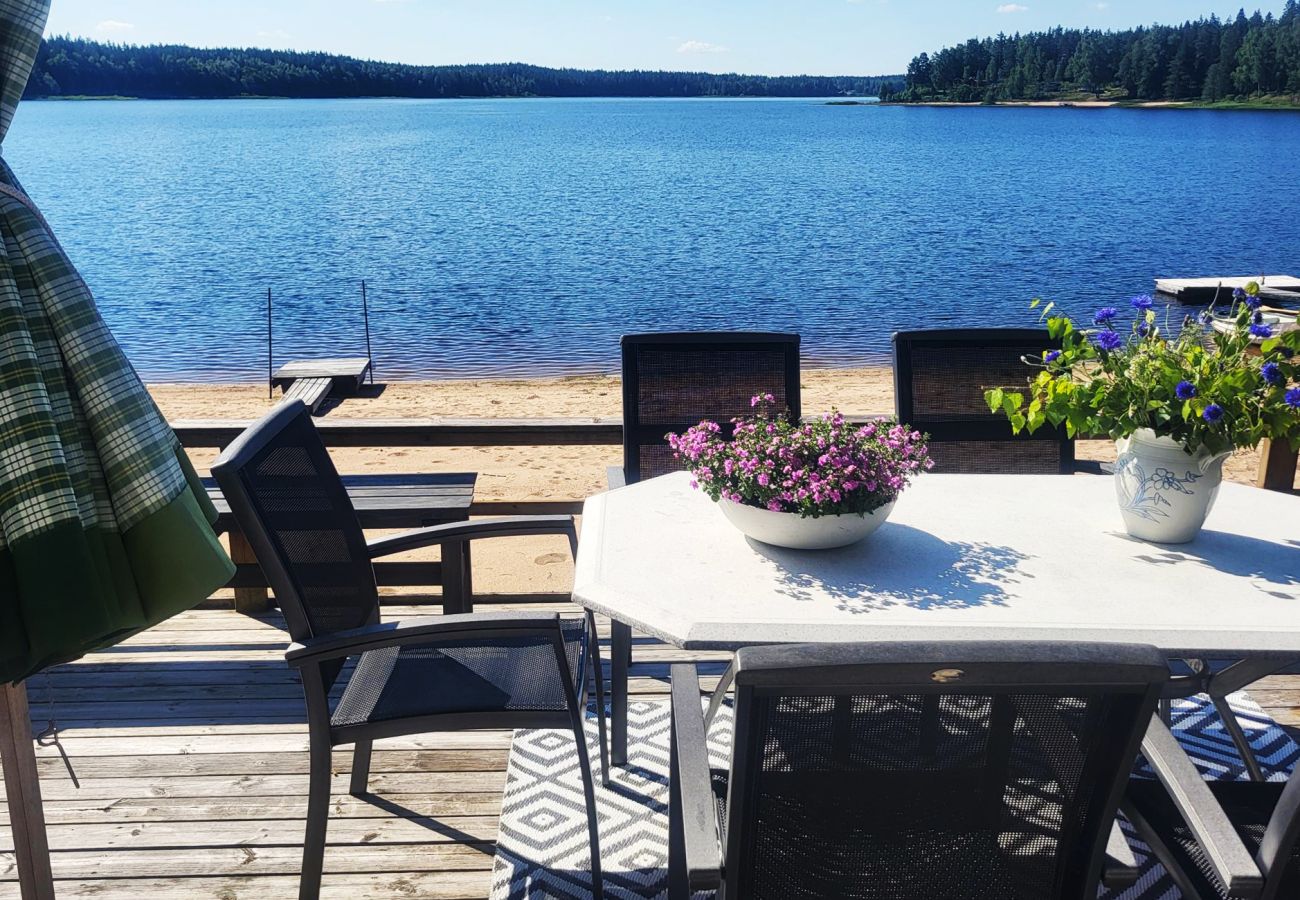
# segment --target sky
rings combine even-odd
[[[580,68],[692,70],[762,74],[900,74],[913,56],[974,37],[1054,27],[1123,28],[1156,22],[1173,23],[1207,14],[1234,15],[1239,5],[1217,0],[756,0],[54,0],[47,35],[67,34],[126,43],[179,43],[197,46],[247,46],[320,51],[422,65],[513,61]],[[1283,0],[1258,0],[1264,11],[1280,12]]]

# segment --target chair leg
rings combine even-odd
[[[355,743],[349,790],[352,796],[360,797],[368,792],[368,780],[370,769],[373,741],[365,740]]]
[[[327,741],[313,738],[311,742],[308,807],[299,893],[300,900],[313,900],[319,896],[321,882],[330,800],[332,749]]]
[[[603,663],[601,659],[594,615],[589,609],[586,614],[591,646],[590,658],[594,677],[597,705],[598,734],[600,750],[602,785],[608,787],[610,783],[610,767],[606,729],[606,716]]]
[[[603,880],[600,857],[598,818],[594,783],[583,724],[584,715],[575,710],[574,735],[576,740],[586,800],[591,857],[592,894],[595,900],[603,900]]]
[[[1235,716],[1225,696],[1212,695],[1211,699],[1220,718],[1242,760],[1251,781],[1262,782],[1266,780],[1254,751]]]
[[[669,823],[667,900],[689,900],[690,894],[686,869],[682,800],[676,737],[676,720],[674,716],[670,734],[669,789]]]

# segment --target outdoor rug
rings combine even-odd
[[[571,731],[537,729],[516,731],[511,749],[492,882],[491,900],[533,900],[590,897],[590,857],[584,797]],[[613,899],[666,897],[669,705],[665,700],[629,703],[629,766],[614,768],[610,787],[597,786],[605,896]],[[1246,780],[1247,775],[1207,698],[1174,701],[1173,732],[1205,776],[1217,779]],[[1300,756],[1300,748],[1243,692],[1229,699],[1270,780],[1284,780]],[[1101,894],[1106,900],[1176,900],[1180,895],[1158,862],[1135,847],[1142,873],[1135,887]],[[730,719],[723,709],[708,736],[713,765],[723,766],[730,750]],[[599,770],[594,705],[587,712],[587,738],[594,772]]]

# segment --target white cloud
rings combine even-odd
[[[712,54],[729,52],[727,47],[707,42],[695,40],[687,40],[680,45],[677,49],[678,54]]]
[[[122,33],[134,30],[135,26],[134,24],[117,20],[105,20],[100,22],[96,25],[94,31],[102,33]]]
[[[1014,14],[1028,11],[1028,7],[1015,3],[1007,3],[998,6],[996,10],[999,14]]]

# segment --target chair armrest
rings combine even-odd
[[[1109,833],[1103,864],[1102,883],[1108,889],[1126,888],[1135,884],[1140,874],[1139,865],[1127,838],[1118,823],[1114,822]]]
[[[685,849],[685,866],[691,891],[715,890],[720,884],[722,863],[716,805],[710,779],[705,724],[702,709],[698,673],[695,665],[682,663],[671,666],[672,768],[670,778],[678,781],[672,796],[681,803],[680,817]]]
[[[559,613],[527,612],[503,612],[499,613],[473,613],[380,623],[291,644],[285,654],[287,663],[296,667],[350,656],[373,650],[416,643],[425,643],[438,639],[463,639],[475,634],[504,636],[510,633],[527,633],[550,636],[558,632]]]
[[[1153,717],[1142,743],[1142,753],[1169,794],[1205,855],[1219,880],[1232,897],[1248,898],[1258,896],[1262,889],[1264,878],[1252,856],[1240,839],[1230,820],[1170,730],[1158,717]]]
[[[622,466],[611,466],[607,468],[607,478],[608,486],[610,490],[621,488],[626,486],[626,474]]]
[[[575,520],[572,516],[554,515],[550,516],[516,516],[443,524],[401,533],[369,542],[368,546],[371,560],[396,553],[422,548],[450,541],[463,541],[497,537],[543,535],[564,535],[576,540]]]

